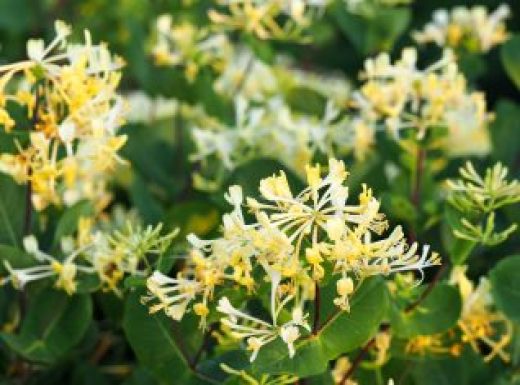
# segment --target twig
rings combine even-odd
[[[23,225],[22,234],[25,236],[31,232],[32,218],[33,207],[32,206],[32,183],[30,179],[32,175],[32,170],[29,165],[28,174],[28,180],[25,193],[25,205]],[[39,119],[38,113],[40,104],[40,90],[38,85],[36,85],[35,94],[35,102],[32,113],[31,123],[27,130],[30,132],[32,127],[35,129]]]
[[[243,88],[250,73],[253,67],[254,61],[254,56],[255,55],[251,54],[246,65],[242,74],[235,88],[232,93],[233,96],[235,96],[242,91],[242,87]]]
[[[110,349],[111,348],[113,343],[113,339],[111,335],[107,333],[105,333],[101,335],[101,336],[94,352],[90,358],[90,363],[95,364],[99,363],[106,354]]]
[[[186,348],[183,340],[179,335],[176,327],[172,327],[172,336],[176,346],[177,346],[182,357],[185,362],[190,368],[190,369],[194,369],[193,368],[191,364],[192,360],[191,360]]]
[[[350,378],[360,365],[362,363],[363,359],[368,352],[370,348],[374,346],[376,341],[375,337],[367,342],[363,347],[354,360],[352,364],[343,377],[339,383],[341,385],[345,385],[348,379]],[[381,331],[386,331],[391,327],[388,325],[384,325],[381,329]]]
[[[320,290],[318,282],[316,282],[315,284],[315,288],[314,309],[314,316],[312,332],[315,336],[317,334],[320,329],[319,325],[320,317]]]
[[[410,196],[410,200],[416,210],[416,212],[418,215],[420,210],[421,204],[421,192],[422,182],[424,171],[424,167],[426,155],[426,150],[418,142],[417,146],[416,159],[415,175],[414,182]],[[416,229],[412,229],[410,232],[410,240],[413,244],[417,239]]]
[[[404,311],[409,312],[413,310],[418,306],[428,297],[440,280],[441,277],[443,273],[446,269],[447,267],[447,263],[441,265],[441,266],[437,271],[435,275],[421,295],[417,300],[408,306]]]
[[[204,335],[202,343],[200,347],[191,361],[190,366],[191,366],[194,371],[196,367],[202,356],[202,353],[208,348],[211,341],[211,337],[213,332],[216,328],[218,324],[214,323],[209,326]]]

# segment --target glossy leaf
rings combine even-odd
[[[506,258],[501,261],[491,270],[490,275],[493,296],[497,307],[507,316],[516,322],[520,322],[520,281],[518,275],[520,271],[520,255],[515,255]]]
[[[9,347],[28,360],[49,363],[54,362],[63,357],[82,339],[91,321],[92,313],[92,302],[89,295],[79,295],[69,296],[63,292],[51,288],[42,290],[35,295],[30,302],[27,314],[22,325],[20,333],[16,335],[4,333],[0,336]]]
[[[123,327],[127,338],[140,363],[152,373],[157,380],[167,383],[177,382],[184,384],[206,384],[214,382],[195,373],[190,366],[189,359],[178,344],[174,330],[179,327],[162,313],[150,315],[147,308],[139,301],[144,292],[135,290],[127,299],[123,321]]]
[[[511,38],[502,46],[501,51],[501,56],[502,62],[507,73],[515,85],[520,89],[520,34],[516,34]]]
[[[409,338],[419,335],[429,335],[439,333],[447,330],[455,325],[459,317],[461,310],[461,300],[459,292],[455,287],[444,284],[438,284],[423,301],[410,311],[404,309],[400,309],[395,305],[392,306],[391,317],[392,330],[396,336]]]

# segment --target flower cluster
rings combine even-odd
[[[282,58],[272,68],[255,58],[250,51],[239,50],[221,75],[216,81],[214,87],[217,92],[234,99],[236,119],[232,125],[220,121],[209,115],[199,107],[194,108],[184,107],[185,117],[192,125],[192,137],[195,143],[195,151],[190,158],[194,161],[202,162],[202,172],[195,175],[198,187],[217,185],[219,176],[256,157],[264,157],[276,159],[298,174],[304,176],[304,165],[312,161],[316,154],[331,156],[353,152],[360,157],[366,147],[361,136],[356,135],[350,120],[340,110],[348,103],[350,86],[346,79],[339,76],[323,76],[317,73],[293,69],[287,61]],[[323,102],[323,110],[317,113],[298,110],[290,104],[291,93],[299,89],[305,89]],[[203,179],[206,164],[215,164],[215,159],[223,166],[224,172],[211,175],[213,180]]]
[[[41,250],[36,239],[33,235],[25,237],[23,243],[26,252],[34,258],[35,266],[24,268],[14,268],[8,261],[4,260],[5,267],[9,273],[8,277],[2,280],[3,285],[10,281],[16,289],[22,289],[30,282],[52,277],[55,281],[55,286],[71,295],[75,293],[82,278],[88,276],[94,276],[98,282],[94,287],[121,295],[119,285],[125,275],[138,276],[146,276],[150,265],[147,259],[151,256],[161,256],[168,249],[176,232],[161,235],[162,225],[143,227],[128,221],[122,229],[113,228],[110,232],[101,228],[95,228],[91,218],[83,217],[79,219],[77,237],[66,237],[61,240],[61,257],[55,257]]]
[[[190,157],[194,161],[201,161],[205,162],[216,158],[223,166],[225,170],[230,171],[249,160],[259,156],[277,159],[300,175],[304,174],[304,165],[312,160],[317,153],[328,155],[351,152],[354,147],[355,137],[349,134],[349,121],[340,116],[340,111],[331,103],[327,103],[324,115],[320,118],[312,115],[293,112],[281,97],[273,97],[261,105],[255,105],[238,96],[235,100],[236,117],[234,126],[230,126],[204,115],[192,131],[193,138],[196,145],[196,152]],[[202,182],[198,186],[208,185],[197,174],[195,179]]]
[[[441,59],[423,70],[417,68],[417,51],[413,48],[405,48],[402,53],[401,58],[392,64],[389,55],[385,53],[365,62],[364,71],[361,77],[364,81],[360,89],[353,93],[353,106],[359,113],[359,125],[366,131],[364,136],[373,137],[381,125],[389,130],[398,139],[401,130],[411,129],[417,131],[417,138],[422,139],[431,127],[446,127],[448,131],[445,148],[449,154],[458,156],[469,153],[486,154],[490,146],[487,130],[487,123],[490,117],[486,110],[486,102],[482,93],[468,91],[465,78],[458,70],[453,54],[449,50],[445,51]],[[467,143],[471,143],[471,148],[464,147]]]
[[[202,67],[210,66],[218,71],[225,66],[227,61],[231,54],[232,47],[225,34],[220,34],[211,33],[209,29],[198,27],[186,21],[174,25],[171,15],[164,14],[157,18],[155,26],[155,39],[152,51],[156,64],[164,66],[183,66],[187,78],[191,81],[193,81]]]
[[[242,208],[244,200],[240,186],[232,186],[225,198],[235,209],[223,217],[223,236],[213,240],[201,240],[191,234],[188,238],[193,247],[183,270],[174,279],[156,271],[147,281],[150,295],[143,300],[152,303],[150,312],[164,310],[172,319],[180,320],[191,305],[194,312],[200,316],[202,326],[210,312],[210,303],[214,300],[215,289],[228,283],[242,287],[247,292],[258,290],[264,281],[269,283],[269,320],[264,320],[253,316],[235,306],[225,295],[218,300],[217,311],[223,314],[221,322],[235,339],[245,340],[254,360],[261,347],[278,338],[286,343],[291,357],[295,354],[294,342],[311,331],[307,321],[306,304],[315,297],[315,287],[325,278],[327,270],[335,280],[337,295],[333,302],[340,310],[349,311],[349,298],[356,289],[355,281],[374,275],[387,275],[395,272],[414,271],[422,272],[424,268],[441,263],[436,253],[429,255],[427,247],[417,256],[417,244],[408,247],[400,226],[386,236],[382,235],[389,226],[379,211],[380,203],[373,196],[371,190],[364,185],[357,204],[347,204],[348,189],[344,184],[348,174],[342,161],[330,159],[327,174],[323,176],[319,165],[306,167],[308,186],[297,195],[293,195],[284,173],[263,179],[259,188],[262,200],[247,198],[245,203],[256,219],[247,224]]]
[[[417,31],[413,33],[413,37],[418,44],[433,43],[441,47],[450,47],[456,49],[464,49],[470,52],[488,52],[491,48],[504,42],[508,37],[506,30],[505,20],[510,16],[510,10],[508,5],[503,4],[494,11],[488,14],[488,10],[482,6],[475,6],[471,8],[460,6],[454,8],[450,11],[444,9],[440,9],[434,12],[432,21],[427,24],[422,31]]]
[[[254,35],[261,39],[276,39],[285,40],[292,39],[301,40],[306,27],[308,27],[312,19],[322,13],[328,4],[329,0],[218,0],[218,4],[225,8],[225,12],[214,9],[210,10],[209,17],[212,22],[225,28],[233,30],[240,30]],[[281,15],[286,18],[281,25],[279,21]]]
[[[457,180],[448,180],[447,183],[450,193],[448,200],[452,206],[464,216],[461,221],[462,227],[454,230],[454,235],[460,238],[479,242],[489,245],[495,245],[504,241],[517,229],[517,224],[513,224],[502,231],[495,233],[495,211],[504,206],[513,204],[520,201],[520,185],[516,179],[511,182],[506,181],[508,172],[507,168],[498,163],[487,169],[484,178],[478,174],[471,162],[467,162],[464,168],[459,169],[461,178]]]
[[[459,287],[460,292],[462,299],[462,313],[457,325],[462,335],[462,342],[470,345],[476,352],[480,352],[480,348],[479,344],[483,344],[489,348],[489,351],[484,358],[486,362],[498,356],[505,361],[509,361],[510,357],[506,350],[512,338],[513,326],[511,322],[501,313],[494,309],[494,303],[491,294],[491,288],[489,283],[486,278],[482,278],[476,287],[466,276],[466,266],[456,266],[452,271],[451,278],[451,282]]]
[[[71,31],[62,21],[55,24],[56,36],[52,42],[46,46],[42,40],[29,40],[27,47],[28,60],[0,66],[0,121],[6,131],[20,137],[24,127],[29,126],[28,144],[15,138],[18,153],[0,153],[0,171],[9,174],[19,183],[32,183],[32,203],[37,210],[42,210],[51,204],[58,205],[62,204],[71,205],[82,199],[91,199],[97,201],[100,208],[105,207],[110,198],[106,191],[106,174],[122,161],[117,152],[125,144],[126,136],[117,134],[117,129],[123,122],[124,102],[116,92],[120,77],[118,70],[123,64],[121,59],[112,56],[105,45],[92,45],[89,32],[85,30],[85,43],[81,45],[69,43],[67,39]],[[27,121],[17,122],[10,116],[9,109],[10,102],[25,108]]]
[[[483,276],[477,286],[466,277],[467,266],[458,265],[454,267],[451,273],[450,284],[458,286],[462,301],[462,310],[461,315],[455,327],[443,333],[431,335],[420,335],[409,340],[406,346],[406,352],[410,354],[426,354],[459,356],[462,352],[464,345],[468,345],[477,353],[484,352],[484,361],[488,362],[497,356],[507,363],[511,359],[507,349],[512,339],[513,325],[503,314],[495,309],[489,281]]]

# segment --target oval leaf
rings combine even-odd
[[[63,292],[49,288],[39,291],[29,305],[28,311],[18,335],[8,334],[1,334],[2,338],[9,347],[27,359],[40,362],[51,363],[61,358],[82,339],[91,321],[92,315],[92,302],[89,295],[79,295],[69,296]]]
[[[165,383],[200,384],[214,383],[209,379],[201,378],[201,376],[193,371],[187,358],[177,344],[174,332],[175,324],[163,314],[149,314],[147,307],[140,303],[141,291],[136,290],[127,297],[123,322],[123,327],[127,338],[141,364],[146,368],[160,381]]]
[[[520,322],[520,281],[518,278],[518,273],[520,270],[520,255],[513,255],[501,261],[494,267],[490,273],[490,277],[493,295],[497,308],[501,310],[505,315],[516,322]]]
[[[502,46],[501,51],[501,56],[502,62],[507,73],[515,85],[520,89],[520,35],[517,34],[511,38]]]
[[[431,292],[428,297],[412,310],[408,312],[393,306],[391,313],[391,319],[392,329],[396,336],[407,338],[419,335],[430,335],[442,332],[447,330],[454,326],[458,319],[461,311],[461,300],[459,292],[455,287],[444,284],[438,284]]]

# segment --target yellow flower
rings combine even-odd
[[[463,304],[461,317],[458,322],[458,326],[462,333],[462,341],[469,344],[476,352],[480,352],[479,343],[485,344],[490,350],[483,359],[487,362],[497,356],[508,363],[510,356],[506,349],[512,340],[513,326],[511,322],[501,313],[494,309],[490,285],[486,278],[481,278],[477,287],[465,276],[466,266],[459,266],[453,269],[451,277],[451,283],[457,285],[460,290]]]
[[[42,40],[30,40],[27,45],[28,60],[0,66],[0,87],[2,94],[0,101],[0,122],[8,132],[16,124],[4,108],[5,100],[10,100],[25,107],[28,119],[34,122],[30,135],[30,143],[26,149],[18,145],[19,155],[0,154],[0,170],[10,175],[19,183],[32,183],[32,201],[36,210],[42,210],[51,204],[58,205],[62,204],[71,205],[84,198],[102,202],[106,202],[105,179],[116,163],[123,163],[117,154],[127,137],[117,135],[117,129],[123,122],[124,104],[116,89],[120,79],[119,68],[123,65],[122,60],[112,55],[104,44],[93,45],[88,31],[85,32],[85,45],[71,44],[66,41],[71,32],[70,27],[58,20],[55,24],[55,38],[46,46]],[[4,89],[14,78],[23,78],[30,89],[20,88],[4,96]]]
[[[433,15],[433,20],[427,24],[422,31],[416,31],[411,35],[419,44],[434,43],[442,47],[464,48],[472,52],[476,52],[485,53],[495,46],[504,42],[508,37],[506,30],[505,20],[510,17],[511,13],[508,4],[502,4],[494,11],[488,14],[488,10],[482,6],[475,6],[471,8],[460,6],[454,8],[450,11],[443,9],[436,10]]]
[[[233,306],[227,297],[219,298],[217,309],[222,314],[221,323],[230,330],[230,335],[246,342],[253,361],[263,346],[279,338],[286,344],[291,357],[295,352],[293,343],[309,331],[305,310],[306,304],[315,298],[317,285],[326,277],[325,263],[333,267],[331,280],[336,283],[338,296],[332,302],[343,311],[349,311],[349,297],[355,290],[354,279],[372,275],[387,275],[394,272],[417,271],[422,274],[423,269],[440,262],[436,254],[429,255],[427,246],[420,256],[416,255],[417,244],[408,248],[400,226],[386,238],[381,236],[388,225],[379,211],[380,205],[370,189],[364,186],[358,204],[347,204],[348,190],[345,184],[348,174],[342,161],[330,159],[327,174],[322,174],[320,166],[308,167],[308,186],[295,195],[291,190],[286,176],[283,172],[261,180],[259,189],[262,199],[244,199],[256,218],[247,224],[242,209],[244,197],[240,187],[232,186],[224,197],[234,209],[223,216],[222,237],[212,240],[202,240],[193,235],[187,237],[193,248],[187,257],[185,265],[176,278],[167,277],[156,271],[148,280],[149,296],[143,299],[147,302],[152,302],[151,311],[165,310],[170,317],[178,321],[190,308],[204,320],[208,314],[206,305],[212,301],[217,288],[229,284],[251,292],[266,282],[270,287],[268,320],[257,318]],[[281,316],[284,310],[293,317],[289,320]],[[383,351],[384,340],[380,345]]]

